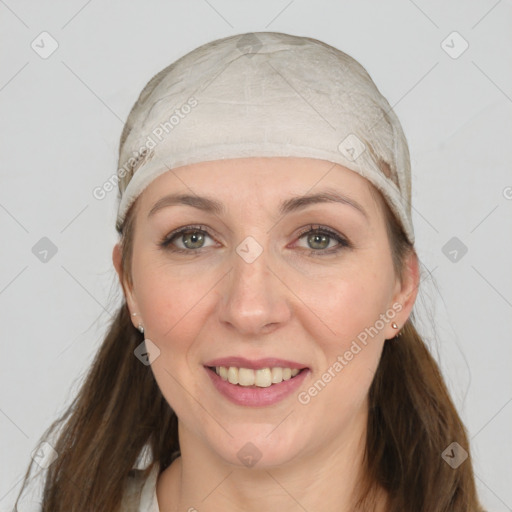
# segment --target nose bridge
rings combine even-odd
[[[285,289],[270,269],[272,268],[272,258],[267,243],[268,238],[259,237],[260,241],[252,236],[247,236],[234,250],[232,256],[232,267],[224,295],[221,316],[221,320],[230,324],[241,332],[255,334],[267,326],[280,324],[289,318],[289,311]]]

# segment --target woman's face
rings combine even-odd
[[[394,337],[397,331],[390,324],[404,325],[414,303],[417,281],[400,281],[394,274],[383,211],[370,192],[368,182],[353,171],[326,161],[306,158],[249,158],[207,162],[180,167],[155,179],[138,199],[133,246],[132,274],[133,286],[125,291],[135,327],[142,320],[146,338],[154,344],[151,367],[161,391],[180,420],[180,440],[191,439],[213,457],[236,464],[281,465],[300,457],[322,452],[331,453],[344,434],[364,422],[367,410],[367,395],[386,339]],[[113,258],[119,273],[121,256],[116,245]]]

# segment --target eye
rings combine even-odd
[[[204,245],[206,238],[211,238],[211,237],[203,226],[186,226],[164,237],[164,239],[160,241],[159,245],[162,247],[175,252],[189,253],[202,248],[209,247]]]
[[[317,255],[335,253],[342,249],[351,247],[351,244],[343,236],[327,227],[311,225],[299,234],[299,239],[305,239],[309,249],[312,249],[309,255]],[[334,246],[331,243],[336,242]]]

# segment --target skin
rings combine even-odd
[[[179,418],[181,456],[158,477],[157,496],[161,512],[179,510],[270,511],[352,511],[350,497],[360,473],[366,430],[368,392],[385,343],[396,335],[392,321],[402,327],[412,310],[419,281],[417,256],[411,252],[402,281],[394,273],[383,211],[370,192],[370,183],[353,171],[327,161],[303,158],[246,158],[193,164],[169,171],[153,181],[137,199],[131,287],[122,274],[120,246],[114,246],[113,261],[124,290],[135,327],[142,321],[146,337],[158,346],[160,353],[151,366],[162,393]],[[228,402],[213,386],[202,364],[214,358],[235,355],[251,358],[276,357],[303,363],[311,369],[299,391],[306,391],[348,350],[357,336],[395,305],[401,308],[343,369],[307,404],[300,403],[296,393],[269,407],[245,407]],[[331,202],[315,204],[283,216],[277,212],[281,202],[294,196],[316,193],[329,187],[361,204],[368,217],[349,205]],[[226,212],[218,215],[187,205],[166,206],[148,218],[148,213],[161,197],[177,192],[213,198],[223,204]],[[202,250],[185,248],[186,235],[174,238],[174,246],[190,252],[181,255],[159,247],[159,241],[174,230],[193,223],[207,227]],[[300,235],[312,223],[334,230],[353,245],[322,256],[320,251],[341,246],[333,237],[317,243],[311,235]],[[235,252],[238,245],[251,235],[264,250],[254,262],[248,263]],[[248,442],[254,443],[262,457],[252,468],[243,466],[236,453]],[[377,509],[384,509],[385,493],[381,492]]]

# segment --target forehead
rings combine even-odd
[[[143,193],[141,199],[146,208],[166,194],[173,192],[211,196],[228,203],[239,202],[246,204],[262,202],[277,202],[288,196],[295,196],[316,193],[325,189],[333,190],[368,206],[376,201],[371,191],[374,185],[354,171],[329,161],[309,158],[289,157],[251,157],[201,162],[179,167],[161,175],[150,183]]]

